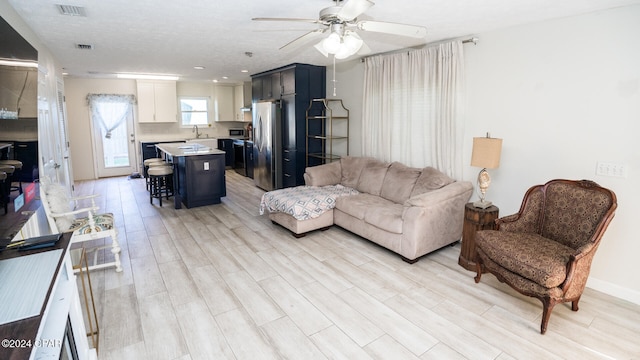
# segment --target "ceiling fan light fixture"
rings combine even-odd
[[[342,44],[342,40],[340,36],[336,32],[332,32],[328,37],[323,40],[322,45],[325,51],[330,54],[334,54],[338,52],[340,49]]]
[[[320,53],[326,57],[330,56],[329,55],[329,53],[325,50],[324,45],[324,39],[323,39],[315,45],[314,46]]]
[[[348,58],[351,55],[346,47],[342,47],[334,56],[335,56],[335,59],[339,59],[340,60]]]
[[[343,46],[349,50],[350,54],[351,55],[352,55],[358,52],[362,46],[364,42],[363,41],[358,35],[352,32],[347,32],[343,38]]]

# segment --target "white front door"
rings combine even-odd
[[[93,99],[98,103],[92,104],[91,116],[93,129],[96,171],[99,178],[106,177],[129,175],[136,171],[136,162],[133,107],[125,95],[121,102],[112,98],[107,101],[102,101],[98,99]]]
[[[57,101],[58,123],[58,133],[56,137],[57,141],[56,148],[60,164],[57,176],[60,183],[64,184],[72,189],[73,181],[71,174],[72,174],[68,137],[68,133],[66,117],[66,107],[64,93],[64,84],[62,80],[58,78],[57,83]]]

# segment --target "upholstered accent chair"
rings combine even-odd
[[[54,183],[45,176],[40,179],[40,196],[52,233],[65,232],[72,232],[71,244],[81,243],[86,251],[94,253],[93,264],[89,266],[89,270],[93,270],[111,267],[115,267],[116,272],[122,271],[120,256],[121,249],[117,238],[117,230],[114,223],[114,216],[110,213],[97,213],[98,208],[94,199],[99,195],[91,195],[79,197],[70,197],[67,188],[60,184]],[[113,261],[98,263],[98,253],[99,249],[109,249],[113,256]],[[78,207],[82,199],[90,201],[90,206],[82,208]],[[94,240],[104,239],[105,245],[92,246]]]
[[[556,179],[543,184],[531,187],[526,193],[519,212],[496,220],[496,230],[484,230],[476,233],[476,246],[477,254],[475,283],[479,282],[483,272],[490,272],[500,280],[524,295],[538,298],[543,304],[541,334],[545,334],[552,309],[557,303],[572,302],[572,310],[577,311],[579,301],[585,287],[593,258],[603,235],[614,215],[617,205],[616,194],[589,180],[574,181]]]

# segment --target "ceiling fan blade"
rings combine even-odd
[[[427,30],[425,27],[421,26],[412,25],[396,23],[363,20],[357,23],[357,28],[364,31],[376,32],[418,38],[423,38],[427,35]]]
[[[298,22],[317,23],[321,23],[316,19],[312,19],[296,18],[277,18],[259,17],[255,17],[257,18],[253,18],[250,20],[257,21],[277,21]]]
[[[372,50],[371,52],[370,46],[369,48],[366,43],[363,43],[361,47],[358,51],[357,54],[360,55],[367,55],[371,54]]]
[[[358,16],[366,11],[370,7],[374,5],[373,1],[367,0],[348,0],[341,8],[337,15],[338,18],[343,21],[350,21],[354,19]]]
[[[292,49],[297,48],[303,46],[312,41],[315,40],[323,34],[327,29],[316,29],[318,30],[311,31],[293,40],[279,48],[279,50],[288,49]]]

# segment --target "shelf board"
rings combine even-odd
[[[312,135],[308,135],[309,140],[310,139],[327,140],[335,140],[348,139],[348,137],[346,136],[330,136]]]
[[[347,120],[350,118],[346,116],[308,116],[307,119],[312,120],[324,120],[328,119],[337,120]]]
[[[307,155],[309,156],[309,157],[322,159],[331,160],[337,160],[341,158],[342,158],[342,156],[333,154],[317,153],[311,153]]]

